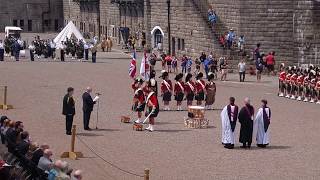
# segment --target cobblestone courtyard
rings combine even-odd
[[[130,88],[131,82],[127,73],[130,60],[128,56],[118,51],[114,51],[110,53],[98,53],[98,64],[70,60],[66,62],[39,60],[32,62],[25,60],[17,62],[8,59],[0,64],[0,85],[7,85],[9,89],[8,102],[16,108],[8,111],[0,111],[0,113],[8,115],[11,119],[25,121],[25,127],[30,133],[33,140],[41,143],[45,142],[50,144],[55,154],[56,160],[63,151],[69,150],[70,136],[65,135],[65,120],[61,114],[62,108],[62,99],[68,86],[75,87],[76,109],[75,124],[77,125],[78,136],[107,161],[112,163],[125,170],[142,175],[145,168],[150,168],[152,180],[204,180],[221,179],[236,180],[257,179],[266,180],[275,179],[298,180],[316,180],[320,178],[320,138],[319,105],[299,102],[277,97],[277,77],[263,77],[263,83],[255,83],[255,78],[251,76],[247,77],[248,82],[242,84],[238,83],[238,76],[233,74],[228,77],[229,81],[225,82],[217,81],[217,92],[215,110],[206,112],[206,116],[210,121],[210,128],[197,130],[184,128],[183,118],[188,114],[184,112],[161,112],[156,120],[155,133],[132,131],[132,124],[120,124],[120,116],[130,114],[132,90]],[[219,116],[221,110],[231,96],[235,96],[237,105],[242,106],[243,100],[246,96],[250,97],[255,108],[259,108],[262,97],[268,99],[273,115],[271,122],[271,146],[266,149],[253,148],[249,150],[240,149],[238,142],[234,150],[225,150],[221,144],[221,122]],[[106,180],[113,179],[128,180],[143,179],[138,177],[125,173],[98,158],[83,144],[77,139],[76,144],[76,150],[84,153],[85,157],[76,161],[68,160],[74,169],[84,169],[84,180]],[[102,92],[99,116],[99,130],[89,131],[83,131],[82,120],[82,104],[81,95],[87,86],[91,86],[95,92]],[[95,128],[96,114],[96,108],[91,117],[91,128]],[[236,133],[238,139],[239,131],[239,124],[237,124]],[[160,62],[156,68],[160,74]],[[174,108],[174,101],[170,108]]]

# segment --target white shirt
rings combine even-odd
[[[241,62],[238,64],[239,70],[239,72],[245,72],[246,68],[246,66],[245,62]]]
[[[0,43],[0,49],[3,49],[4,47],[3,43]]]

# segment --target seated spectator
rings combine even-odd
[[[63,161],[62,164],[61,168],[58,174],[57,179],[62,180],[69,180],[70,178],[71,172],[72,174],[72,169],[69,169],[69,166],[67,162],[65,161]]]
[[[8,126],[9,118],[8,120],[7,116],[2,116],[0,119],[0,135],[2,144],[5,144],[5,135],[7,128],[8,130]]]
[[[31,160],[34,152],[39,148],[39,146],[37,142],[32,142],[31,144],[30,142],[29,150],[26,155],[25,155],[27,159]]]
[[[74,173],[74,174],[71,179],[72,180],[82,180],[82,171],[80,170],[76,170]]]
[[[17,144],[16,148],[18,153],[19,153],[24,156],[26,155],[29,150],[30,144],[29,137],[29,133],[26,131],[25,131],[21,133],[20,138],[21,136],[21,141],[18,143]]]
[[[15,129],[15,123],[14,121],[10,121],[9,123],[9,127],[6,132],[6,133],[5,137],[6,136],[8,151],[11,153],[16,153],[14,152],[16,147],[16,142],[18,134],[18,133]]]
[[[52,169],[53,165],[52,159],[51,158],[53,154],[51,150],[50,149],[46,149],[44,152],[43,156],[40,159],[38,164],[38,168],[44,171],[48,172]]]
[[[45,150],[50,148],[49,145],[45,144],[44,144],[39,147],[41,148],[37,148],[33,153],[31,160],[34,164],[38,165],[40,159],[43,155]]]
[[[56,180],[59,174],[59,173],[63,167],[63,161],[59,160],[58,160],[53,164],[53,168],[49,171],[48,180]]]

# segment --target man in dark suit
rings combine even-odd
[[[67,90],[67,94],[64,96],[63,101],[63,110],[62,114],[66,116],[66,133],[67,135],[71,135],[71,130],[73,122],[73,118],[75,114],[75,102],[73,98],[74,89],[71,87],[70,86]]]
[[[29,150],[30,145],[29,138],[29,133],[27,131],[23,131],[25,132],[22,132],[20,136],[21,136],[21,141],[17,144],[16,148],[19,154],[25,156]]]
[[[84,92],[82,96],[83,102],[83,116],[84,130],[92,130],[89,127],[90,116],[92,111],[93,111],[93,107],[95,103],[92,98],[90,94],[92,91],[93,90],[89,87],[87,87],[86,92]]]

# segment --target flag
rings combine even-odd
[[[145,51],[144,53],[141,64],[140,70],[140,74],[145,81],[148,81],[150,77],[150,69],[149,62],[147,57],[147,53]]]
[[[136,52],[134,51],[133,53],[131,62],[129,68],[129,75],[131,78],[135,78],[136,74]]]

